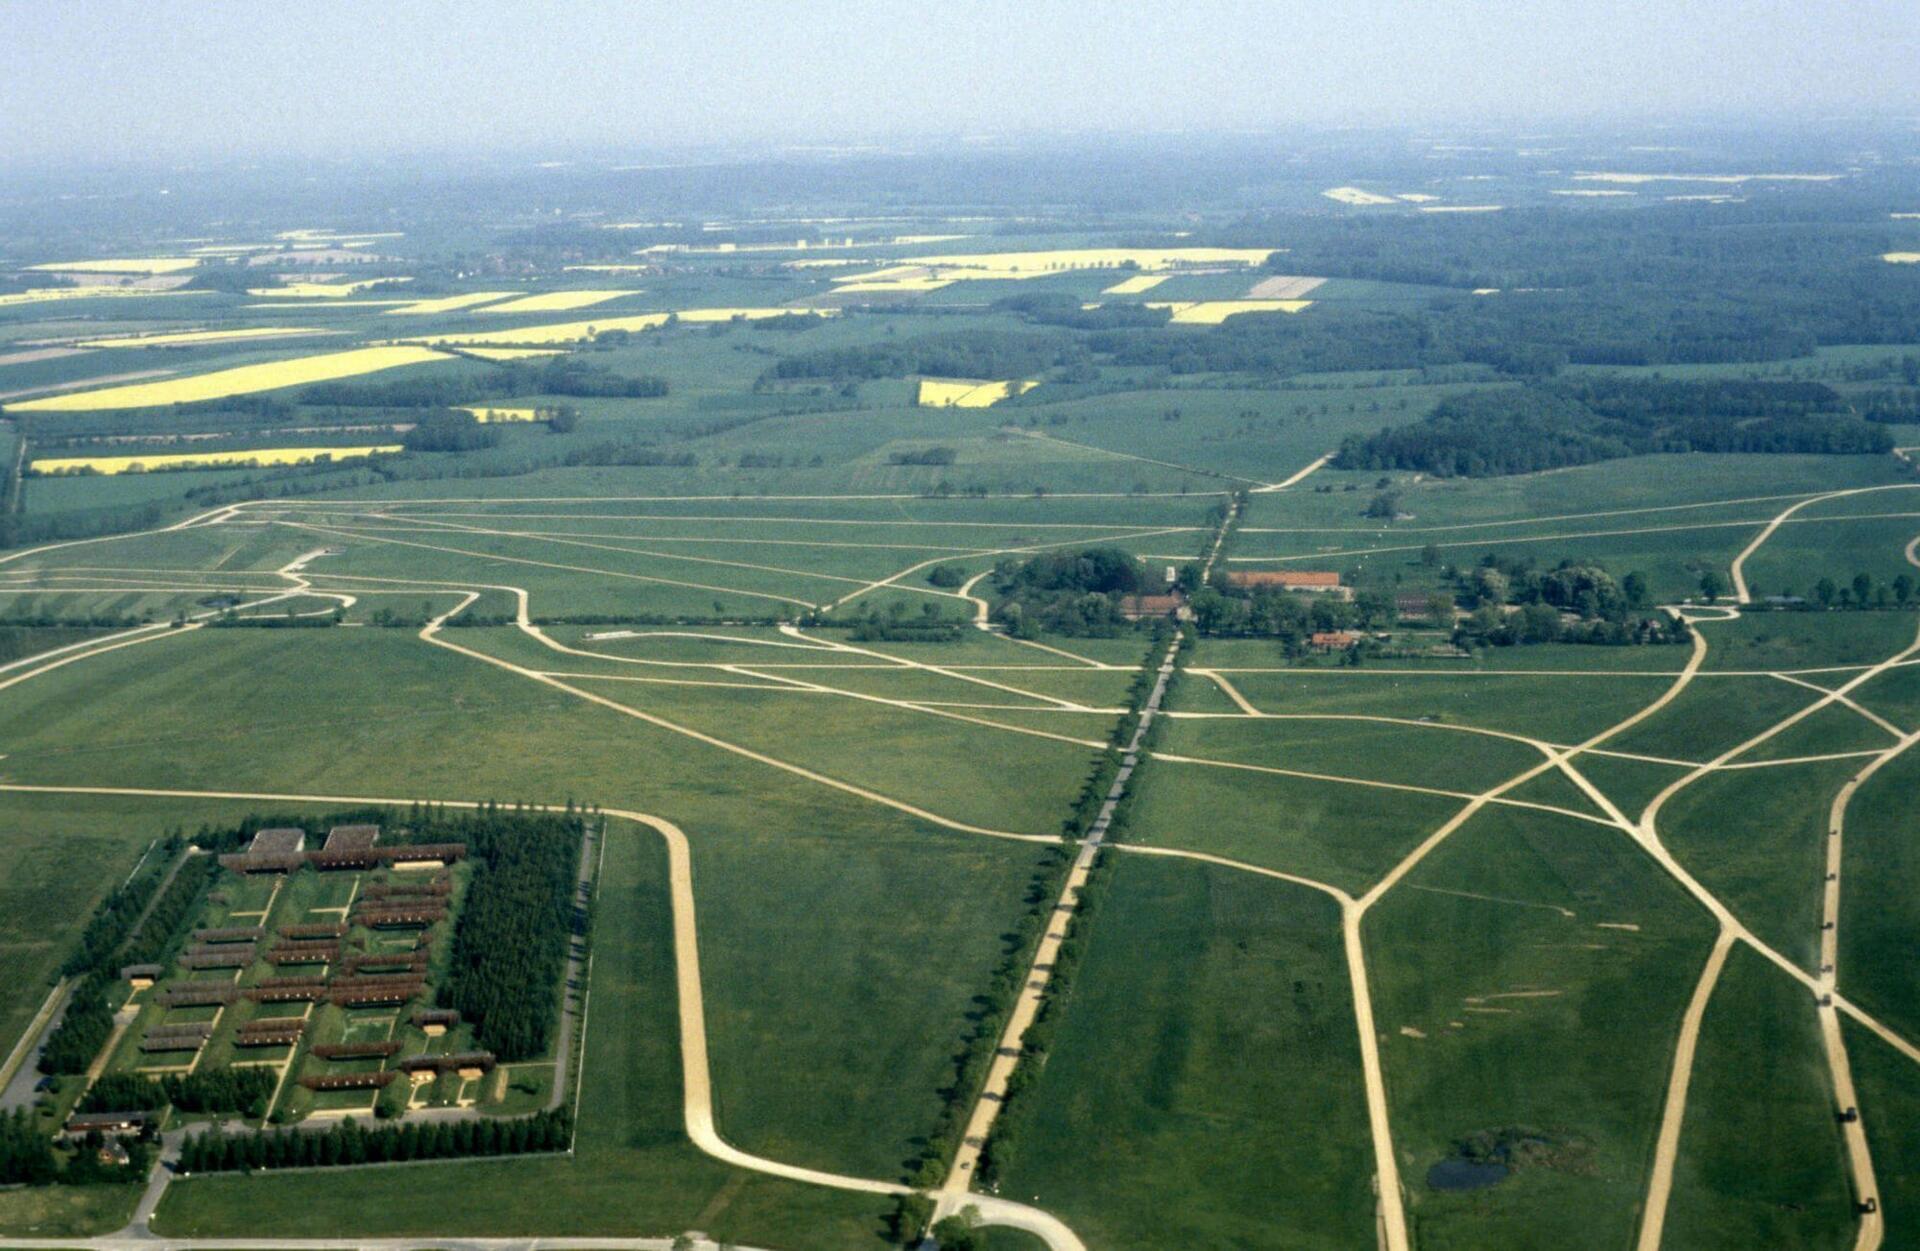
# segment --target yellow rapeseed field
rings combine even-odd
[[[538,410],[530,407],[502,407],[462,406],[459,410],[472,414],[481,423],[533,422],[541,420]]]
[[[38,264],[28,268],[36,271],[146,275],[169,274],[193,268],[200,262],[195,257],[159,257],[155,258],[129,258],[89,260]]]
[[[401,444],[339,447],[309,447],[250,449],[177,454],[36,459],[31,462],[32,471],[43,474],[97,473],[105,475],[196,467],[257,466],[278,466],[310,463],[324,456],[337,460],[402,452]]]
[[[257,327],[221,329],[110,337],[80,341],[77,346],[92,348],[133,348],[177,346],[275,338],[289,336],[305,336],[342,333],[338,331],[297,327]]]
[[[788,315],[810,314],[831,315],[838,310],[819,308],[771,308],[705,308],[620,316],[509,329],[441,334],[411,338],[405,342],[454,346],[523,346],[584,342],[596,334],[611,331],[639,332],[664,325],[671,316],[688,323],[710,323],[741,319],[751,320]]]
[[[557,348],[513,348],[491,347],[462,347],[462,351],[469,355],[496,361],[506,361],[531,358],[566,355],[565,349]]]
[[[341,299],[380,283],[391,283],[411,281],[408,277],[390,277],[332,282],[298,281],[271,287],[249,289],[247,294],[259,297],[333,299]]]
[[[338,299],[309,299],[289,302],[257,302],[243,306],[249,309],[329,313],[344,308],[395,307],[417,302],[403,299]]]
[[[231,368],[192,376],[59,395],[10,405],[16,411],[66,412],[143,407],[208,400],[354,376],[444,358],[443,354],[421,346],[390,345],[308,356]]]
[[[1014,394],[1024,394],[1040,384],[1030,380],[991,381],[923,378],[919,381],[916,402],[921,407],[987,407]]]
[[[388,309],[384,315],[417,315],[434,314],[453,311],[510,297],[514,292],[476,292],[403,303],[396,307]]]
[[[1148,307],[1170,309],[1172,314],[1171,321],[1175,324],[1216,325],[1233,316],[1246,313],[1273,312],[1297,313],[1310,306],[1311,300],[1269,300],[1246,299],[1234,300],[1164,303],[1150,303]]]
[[[202,291],[156,290],[116,286],[76,286],[53,288],[36,288],[9,294],[0,294],[0,307],[44,302],[99,298],[155,298],[165,296],[206,295],[212,292]]]
[[[1125,279],[1103,290],[1102,294],[1114,294],[1118,295],[1142,293],[1165,281],[1169,275],[1159,274],[1140,274]]]
[[[585,307],[640,293],[634,290],[568,290],[529,295],[485,308],[477,311],[489,313],[523,313],[565,311]]]
[[[922,276],[848,281],[834,288],[834,294],[849,293],[904,292],[936,290],[949,285],[954,280],[949,278],[936,278]]]
[[[668,313],[652,313],[641,315],[549,324],[518,328],[434,335],[409,341],[459,346],[478,345],[536,345],[581,342],[588,340],[595,333],[616,330],[636,332],[653,328],[666,323]]]

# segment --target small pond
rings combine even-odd
[[[1430,1188],[1440,1191],[1465,1191],[1490,1187],[1506,1179],[1511,1171],[1506,1165],[1498,1163],[1484,1163],[1450,1156],[1432,1165],[1426,1175],[1426,1183]]]

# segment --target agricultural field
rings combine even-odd
[[[1920,925],[1911,805],[1920,722],[1920,294],[1894,201],[1920,203],[1907,165],[1819,179],[1747,178],[1729,153],[1697,202],[1658,194],[1683,168],[1595,138],[1576,175],[1474,150],[1219,166],[1173,153],[1153,178],[1088,157],[1127,198],[1085,194],[1057,153],[912,164],[893,156],[457,173],[432,210],[377,183],[130,208],[120,225],[23,193],[0,207],[0,1237],[273,1240],[639,1240],[693,1236],[772,1251],[920,1246],[997,1249],[1920,1246],[1920,1008],[1909,959]]]

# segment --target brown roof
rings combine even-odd
[[[1276,586],[1290,588],[1338,588],[1341,584],[1341,576],[1338,572],[1315,571],[1276,570],[1272,571],[1238,571],[1227,574],[1230,584],[1241,586]]]
[[[1173,613],[1185,602],[1181,596],[1173,594],[1161,594],[1159,595],[1136,595],[1124,597],[1121,604],[1121,612],[1145,615]]]
[[[1348,647],[1358,641],[1360,636],[1356,633],[1348,631],[1334,631],[1330,632],[1316,632],[1311,635],[1309,641],[1311,645],[1317,647],[1340,648]]]

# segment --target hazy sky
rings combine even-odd
[[[1539,120],[1675,114],[1817,119],[1843,113],[1920,117],[1920,0],[1322,0],[1264,4],[1206,0],[1000,0],[594,3],[571,0],[301,0],[0,0],[0,159],[244,156],[322,152],[675,146],[712,140],[828,141],[918,134]]]

